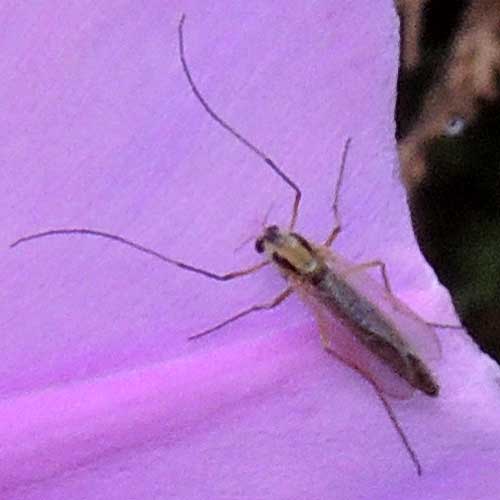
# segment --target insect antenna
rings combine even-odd
[[[190,271],[218,281],[226,281],[252,273],[268,264],[268,261],[264,261],[244,270],[236,271],[224,274],[218,274],[168,257],[154,250],[134,242],[118,235],[97,230],[77,228],[63,229],[51,230],[34,234],[20,238],[11,244],[9,248],[13,248],[23,243],[41,238],[58,235],[88,235],[107,239],[115,241],[133,248],[141,252],[159,259],[182,269]]]
[[[268,219],[271,212],[274,206],[274,201],[269,207],[261,223],[261,228],[262,232],[263,232],[267,225]],[[257,235],[253,234],[248,237],[235,249],[235,253],[238,252],[248,244],[249,242],[254,241],[257,237]]]
[[[219,116],[208,103],[197,87],[194,81],[186,60],[184,46],[184,39],[183,28],[186,16],[184,13],[180,20],[178,28],[180,58],[184,73],[188,81],[192,91],[206,112],[210,115],[213,120],[226,130],[241,143],[257,155],[289,186],[294,190],[295,196],[289,228],[291,231],[296,224],[300,202],[302,194],[298,186],[277,166],[275,162],[271,159],[262,151]]]

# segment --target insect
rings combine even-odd
[[[299,188],[270,158],[217,115],[201,94],[193,79],[185,58],[183,27],[186,19],[183,15],[178,27],[180,59],[184,73],[195,96],[211,117],[241,143],[251,150],[293,190],[295,196],[289,225],[286,230],[272,224],[265,228],[254,244],[256,251],[267,256],[265,260],[248,268],[225,274],[218,274],[169,257],[115,234],[86,228],[55,229],[23,237],[14,242],[11,247],[47,236],[76,234],[106,238],[127,245],[177,267],[220,281],[228,281],[252,274],[270,264],[277,266],[288,286],[270,302],[253,306],[210,328],[190,337],[192,339],[203,337],[243,317],[256,312],[275,308],[296,292],[311,306],[317,318],[323,345],[329,353],[362,375],[374,387],[420,476],[421,466],[385,396],[408,397],[415,388],[430,396],[438,396],[439,385],[427,365],[427,360],[439,356],[440,348],[432,328],[392,294],[384,263],[378,260],[355,265],[329,249],[342,230],[338,204],[350,139],[346,141],[334,194],[333,210],[334,224],[323,245],[315,245],[294,231],[298,216],[302,193]],[[338,319],[349,331],[342,341],[334,344],[330,330],[332,317]],[[385,285],[380,284],[362,271],[372,267],[380,268]],[[358,351],[364,353],[367,365],[355,358]],[[384,369],[392,374],[390,379],[383,373]]]

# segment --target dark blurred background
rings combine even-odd
[[[500,362],[500,107],[499,84],[500,56],[500,0],[395,0],[400,19],[401,45],[395,117],[402,179],[405,185],[415,233],[421,250],[442,283],[450,292],[455,306],[464,326],[483,350]]]

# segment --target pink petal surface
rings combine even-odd
[[[49,238],[11,250],[7,246],[21,235],[57,227],[90,227],[117,233],[191,263],[223,273],[257,261],[250,244],[236,254],[233,249],[257,231],[272,202],[271,221],[285,224],[293,196],[261,162],[210,121],[190,92],[179,64],[176,29],[182,12],[186,12],[186,51],[194,76],[209,101],[231,123],[265,150],[303,189],[304,201],[298,227],[306,236],[320,241],[331,225],[330,204],[343,142],[348,135],[354,137],[340,206],[346,228],[335,248],[355,260],[384,258],[395,290],[410,305],[433,320],[453,321],[448,299],[419,255],[412,235],[402,189],[397,179],[392,120],[397,57],[397,21],[390,1],[347,0],[332,2],[149,2],[105,1],[26,3],[4,1],[0,7],[2,57],[0,61],[2,119],[0,123],[4,227],[2,231],[0,373],[0,488],[2,499],[164,499],[495,498],[500,440],[498,369],[461,334],[439,331],[444,355],[434,368],[443,388],[437,401],[420,395],[392,404],[424,467],[424,475],[419,479],[369,384],[323,352],[310,313],[295,299],[276,311],[248,318],[200,342],[187,343],[185,338],[242,308],[275,295],[283,285],[271,268],[236,283],[216,283],[168,266],[113,243],[91,238]]]

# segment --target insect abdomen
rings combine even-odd
[[[410,349],[394,329],[390,322],[378,311],[376,307],[364,298],[343,279],[328,271],[320,282],[315,283],[311,292],[317,300],[352,330],[352,332],[361,343],[380,359],[390,366],[393,371],[405,380],[413,387],[430,396],[437,396],[440,388],[425,365]]]

